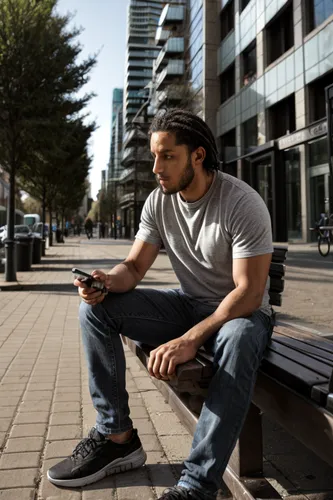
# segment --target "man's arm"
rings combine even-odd
[[[123,262],[117,265],[110,271],[107,274],[106,286],[110,292],[116,292],[120,293],[128,291],[135,288],[145,275],[154,262],[160,250],[160,246],[149,243],[137,239],[135,240],[128,256]]]
[[[127,258],[122,263],[117,265],[107,274],[99,270],[95,270],[91,273],[94,278],[103,282],[106,289],[111,292],[123,293],[135,288],[142,279],[155,260],[159,252],[160,246],[152,244],[136,239]],[[97,290],[93,288],[88,288],[86,284],[76,279],[73,284],[78,287],[80,297],[87,303],[91,305],[96,305],[102,302],[105,297],[105,293],[101,290]]]
[[[254,311],[260,307],[262,300],[268,276],[272,254],[266,254],[264,255],[233,260],[233,278],[235,285],[235,289],[230,292],[219,305],[214,313],[193,327],[181,337],[163,345],[151,352],[148,367],[150,374],[158,378],[167,378],[174,374],[176,366],[187,361],[194,358],[197,351],[206,341],[209,337],[215,333],[227,322],[236,318],[250,316]]]

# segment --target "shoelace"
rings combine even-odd
[[[160,500],[166,500],[164,499],[171,500],[201,500],[201,498],[194,493],[190,492],[186,489],[179,486],[174,486],[165,490],[163,495]]]
[[[88,438],[86,438],[82,439],[78,444],[73,451],[72,456],[73,459],[77,458],[78,455],[81,455],[82,458],[85,458],[90,452],[98,447],[98,443],[96,439],[93,437],[93,433],[91,431]]]

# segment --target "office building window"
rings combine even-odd
[[[270,64],[291,48],[294,44],[293,8],[292,2],[289,2],[273,19],[266,28],[266,41],[267,47],[266,62],[268,66]]]
[[[256,41],[244,50],[241,56],[242,68],[242,81],[243,87],[253,82],[256,78],[257,71],[256,46]]]
[[[245,9],[248,4],[249,4],[250,0],[240,0],[240,8],[241,12]]]
[[[328,144],[327,137],[323,137],[314,141],[309,142],[309,167],[313,167],[322,165],[326,165],[328,162]]]
[[[325,91],[325,87],[333,84],[333,71],[332,71],[314,81],[308,85],[308,92],[309,114],[309,119],[311,123],[326,117]]]
[[[226,171],[225,167],[226,167],[225,163],[235,160],[237,158],[236,137],[236,130],[235,128],[220,137],[221,159],[223,163],[223,171]]]
[[[295,103],[295,95],[293,94],[288,97],[280,101],[274,105],[269,108],[267,113],[268,119],[268,123],[270,140],[274,140],[279,138],[292,132],[296,130]]]
[[[242,138],[243,150],[243,154],[247,154],[257,147],[258,143],[258,126],[257,115],[243,123],[242,128]]]
[[[223,103],[235,94],[235,64],[232,64],[229,68],[220,75],[220,86],[221,104]]]
[[[325,20],[333,14],[333,2],[330,0],[306,0],[305,6],[306,6],[305,10],[306,20],[306,32],[308,33],[324,22]]]
[[[220,16],[221,36],[221,42],[234,28],[235,11],[234,4],[234,0],[229,0],[229,1],[225,7],[221,12]]]

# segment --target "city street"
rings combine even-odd
[[[87,375],[80,337],[78,318],[79,299],[73,281],[71,270],[74,266],[89,272],[95,268],[107,270],[126,256],[132,242],[122,241],[68,238],[65,243],[51,247],[39,265],[35,265],[32,272],[18,273],[19,286],[2,282],[4,275],[0,273],[0,446],[3,451],[0,460],[0,500],[156,500],[164,488],[174,484],[181,470],[181,462],[187,456],[191,442],[191,437],[157,390],[132,353],[127,351],[127,386],[130,396],[131,414],[148,456],[147,465],[139,470],[124,473],[82,489],[72,490],[61,489],[49,484],[45,474],[49,467],[70,453],[80,438],[86,435],[95,420],[95,411],[92,406],[87,385]],[[333,334],[332,297],[333,293],[333,261],[331,255],[325,259],[319,256],[315,245],[295,245],[290,246],[287,261],[286,285],[280,319],[315,329],[325,335]],[[314,492],[325,490],[325,500],[333,499],[333,471],[279,428],[265,419],[265,474],[282,495],[290,498],[301,492],[303,500],[313,498]],[[144,287],[177,287],[177,282],[166,254],[161,253],[142,283]]]

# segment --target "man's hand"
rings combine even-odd
[[[90,305],[95,305],[101,303],[104,299],[106,295],[104,292],[95,288],[89,288],[84,282],[79,279],[74,279],[74,285],[78,287],[78,291],[80,296],[83,300],[85,302]],[[108,276],[103,272],[99,270],[94,270],[91,274],[95,280],[103,282],[108,289],[108,280],[109,276]]]
[[[162,345],[150,352],[150,356],[148,364],[148,370],[151,376],[153,376],[158,379],[165,379],[167,380],[171,378],[175,375],[176,366],[186,362],[194,358],[197,352],[197,348],[194,342],[188,340],[183,337],[180,337]]]

